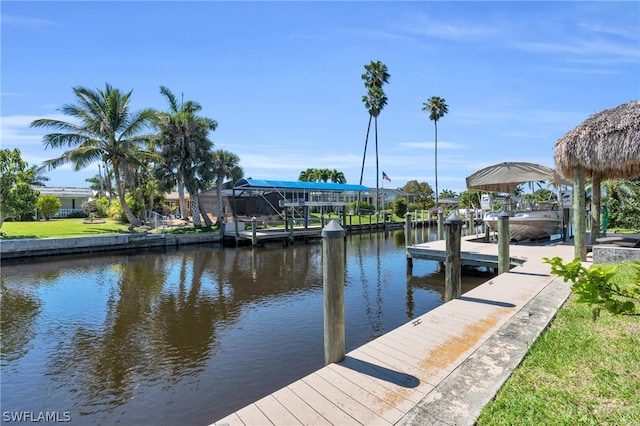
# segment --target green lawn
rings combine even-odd
[[[47,221],[19,222],[4,222],[1,229],[3,234],[1,239],[38,238],[60,238],[76,236],[90,236],[102,234],[125,233],[129,233],[128,224],[124,224],[110,219],[103,219],[97,220],[93,223],[87,223],[87,219],[75,218],[73,219],[54,219]]]
[[[525,359],[499,391],[497,397],[484,408],[478,421],[479,425],[640,425],[640,318],[636,316],[615,316],[603,311],[596,322],[592,321],[592,309],[584,304],[577,304],[573,295],[559,311],[549,327],[532,346]],[[616,280],[637,279],[624,264],[620,264]]]

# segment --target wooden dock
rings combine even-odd
[[[482,242],[482,237],[471,235],[462,238],[461,247],[461,265],[478,266],[497,267],[498,259],[498,245],[494,243],[488,243]],[[512,267],[518,266],[528,261],[534,260],[537,262],[541,261],[543,257],[553,257],[557,255],[561,257],[566,251],[567,245],[560,244],[552,245],[538,245],[510,244],[509,249],[511,259],[510,263]],[[439,240],[426,243],[418,244],[407,247],[407,253],[413,259],[423,259],[444,262],[446,254],[446,244],[444,240]]]
[[[217,421],[214,425],[332,425],[473,424],[483,406],[490,400],[525,354],[527,349],[553,317],[570,292],[570,284],[550,274],[550,266],[541,262],[542,257],[560,256],[566,261],[573,260],[573,246],[559,245],[551,247],[511,246],[511,256],[525,262],[447,303],[348,353],[343,361],[329,365]],[[497,257],[497,245],[470,242],[468,237],[462,241],[462,252]],[[444,250],[444,240],[411,246],[411,255],[417,260],[421,251]],[[515,327],[515,331],[504,332],[506,327]]]
[[[322,227],[318,226],[303,228],[294,227],[293,229],[286,230],[282,228],[264,228],[256,229],[255,234],[255,239],[258,244],[262,244],[266,241],[282,240],[286,243],[294,239],[307,238],[321,238]],[[254,231],[251,229],[245,229],[244,225],[237,231],[232,227],[225,229],[224,236],[225,240],[235,240],[237,243],[241,241],[247,241],[252,242],[254,238]]]

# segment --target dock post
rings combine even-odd
[[[486,222],[483,219],[484,237],[484,242],[489,242],[490,238],[490,229]]]
[[[509,244],[510,240],[509,227],[509,214],[503,211],[498,216],[498,275],[509,271],[510,267],[510,263]]]
[[[293,244],[294,240],[294,220],[295,220],[293,216],[290,218],[291,224],[290,222],[289,233],[289,240],[290,244]]]
[[[257,219],[254,215],[251,220],[252,228],[252,246],[255,247],[257,246],[257,234],[256,230],[257,226]]]
[[[453,213],[446,219],[446,249],[445,282],[445,301],[448,301],[459,298],[461,294],[461,238],[462,220]]]
[[[345,262],[345,253],[344,230],[335,220],[331,220],[327,226],[322,229],[323,247],[323,278],[324,322],[324,353],[325,365],[342,361],[345,356],[345,337],[344,304]]]
[[[411,214],[412,213],[409,212],[405,213],[405,246],[408,246],[407,247],[412,245],[411,226]],[[412,259],[410,255],[407,250],[406,256],[407,260],[407,265],[408,267],[412,267]]]
[[[442,210],[438,208],[437,227],[437,240],[441,240],[444,238],[443,235],[443,226],[444,214]]]

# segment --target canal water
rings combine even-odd
[[[288,247],[273,243],[259,248],[186,247],[171,251],[65,257],[2,265],[1,278],[1,396],[3,421],[42,418],[70,419],[72,424],[206,425],[298,379],[323,366],[322,241],[298,243]],[[347,352],[443,304],[444,276],[435,261],[415,260],[411,275],[407,273],[403,230],[348,236],[346,240],[345,329]],[[422,242],[435,238],[428,229],[414,229],[413,242]],[[463,292],[487,279],[463,276]]]

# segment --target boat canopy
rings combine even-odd
[[[558,177],[554,170],[548,167],[537,164],[525,162],[505,162],[487,167],[476,172],[466,178],[467,189],[472,189],[504,193],[513,193],[518,185],[526,182],[541,181],[546,181],[565,184],[565,182],[560,182]]]
[[[281,190],[298,190],[303,191],[307,190],[327,192],[362,191],[365,192],[370,190],[366,186],[351,184],[344,184],[325,182],[290,181],[261,180],[250,179],[241,179],[234,184],[234,189],[251,189],[272,190],[276,189]]]

